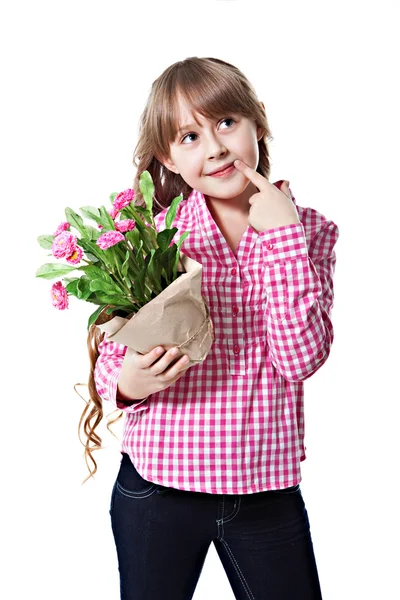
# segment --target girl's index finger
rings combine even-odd
[[[268,187],[269,181],[254,169],[248,166],[244,161],[240,159],[236,159],[234,162],[234,166],[240,171],[253,183],[254,183],[259,190],[264,189]]]

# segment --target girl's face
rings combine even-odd
[[[233,200],[240,195],[242,201],[245,196],[250,196],[258,190],[241,172],[234,168],[232,173],[227,177],[213,177],[208,174],[216,169],[239,158],[252,168],[257,169],[259,159],[258,142],[262,136],[262,130],[256,127],[255,122],[239,114],[230,113],[221,119],[207,119],[199,114],[195,115],[201,124],[200,128],[196,123],[188,106],[179,99],[179,129],[176,138],[170,145],[170,157],[163,162],[164,166],[181,176],[192,188],[201,192],[208,198],[212,200]],[[246,194],[242,193],[250,186]]]

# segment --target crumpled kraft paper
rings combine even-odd
[[[208,307],[201,293],[202,265],[181,252],[178,268],[185,271],[164,290],[136,313],[128,318],[116,316],[108,322],[96,326],[109,335],[107,339],[127,346],[142,354],[147,353],[160,344],[167,350],[174,346],[178,347],[182,354],[187,354],[190,360],[189,366],[200,363],[206,358],[214,340],[214,330]]]

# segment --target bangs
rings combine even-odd
[[[156,104],[157,108],[156,125],[158,147],[164,156],[169,156],[169,145],[176,139],[178,131],[184,124],[179,122],[179,101],[183,102],[191,113],[196,123],[201,126],[195,114],[197,113],[210,120],[229,116],[229,113],[236,113],[248,118],[252,118],[256,109],[255,102],[249,101],[249,89],[243,85],[243,79],[233,71],[228,71],[216,63],[200,64],[189,59],[189,63],[169,72],[159,85]]]

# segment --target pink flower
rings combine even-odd
[[[53,255],[57,258],[63,258],[69,256],[74,253],[77,245],[77,238],[72,234],[66,231],[63,231],[53,239],[52,250]]]
[[[112,219],[114,220],[119,213],[119,209],[114,206],[113,206],[110,211],[108,211]]]
[[[75,250],[70,256],[66,257],[67,264],[68,263],[74,265],[79,263],[80,262],[83,255],[83,251],[82,250],[78,245]]]
[[[67,222],[61,222],[58,226],[56,230],[53,235],[55,237],[64,231],[66,231],[70,229],[70,224]]]
[[[135,196],[134,190],[129,188],[122,192],[121,192],[115,197],[113,205],[117,210],[121,210],[125,207],[128,206]]]
[[[117,231],[108,231],[103,234],[97,239],[96,243],[101,249],[105,250],[113,246],[123,240],[124,240],[123,234]]]
[[[66,289],[60,280],[52,285],[51,289],[52,305],[60,310],[64,310],[64,309],[68,308],[68,295]]]
[[[126,219],[118,222],[115,222],[115,226],[118,231],[123,233],[131,230],[135,228],[136,224],[134,220],[130,219]]]

